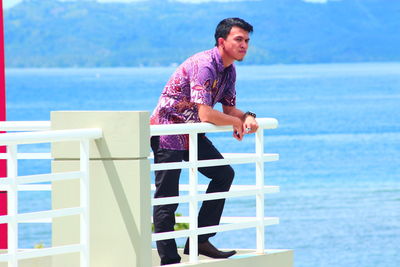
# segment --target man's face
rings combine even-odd
[[[249,33],[243,29],[235,26],[231,28],[231,30],[226,39],[222,39],[222,46],[226,55],[230,57],[230,58],[238,61],[242,61],[244,58],[246,54],[248,48],[249,38]]]

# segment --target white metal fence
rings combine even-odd
[[[8,254],[0,254],[0,262],[8,262],[10,267],[18,267],[18,260],[51,255],[77,252],[81,252],[81,266],[89,266],[88,248],[88,192],[88,140],[101,137],[101,129],[93,129],[50,131],[50,121],[25,122],[0,122],[0,131],[31,131],[27,133],[18,133],[0,134],[0,146],[7,145],[7,154],[0,157],[7,159],[8,177],[0,179],[0,191],[8,191],[8,216],[0,216],[0,223],[9,223]],[[184,169],[189,169],[189,184],[180,186],[180,191],[189,191],[188,195],[173,197],[152,199],[152,206],[176,203],[189,203],[189,217],[177,217],[177,222],[188,222],[190,229],[178,231],[152,234],[152,241],[183,237],[190,237],[190,262],[194,263],[198,261],[198,254],[197,237],[202,234],[235,230],[249,228],[256,228],[257,236],[256,245],[258,253],[264,253],[264,226],[279,224],[279,217],[264,217],[264,194],[280,192],[278,186],[264,186],[264,162],[279,160],[279,154],[264,153],[264,130],[276,128],[278,124],[277,120],[269,118],[258,118],[259,129],[255,134],[255,153],[223,153],[224,159],[202,160],[197,160],[197,133],[227,132],[232,131],[232,126],[217,126],[207,123],[163,125],[150,125],[151,136],[178,134],[189,134],[190,149],[188,162],[183,162],[156,164],[151,164],[151,170]],[[81,170],[77,172],[23,176],[18,176],[17,169],[17,159],[51,159],[50,153],[17,153],[17,144],[54,142],[75,140],[81,142]],[[81,244],[22,251],[18,250],[18,222],[51,222],[51,218],[81,214],[81,234]],[[51,190],[51,184],[33,184],[45,181],[67,180],[65,179],[81,179],[81,207],[21,214],[17,214],[18,200],[18,191]],[[198,185],[198,171],[199,167],[255,163],[256,173],[256,184],[250,185],[232,186],[230,192],[225,192],[205,194],[206,185]],[[220,225],[199,228],[197,224],[198,202],[202,201],[225,198],[243,197],[256,196],[256,217],[222,217]]]
[[[89,140],[102,137],[102,129],[85,129],[67,130],[47,131],[50,127],[50,122],[2,122],[0,125],[0,131],[41,131],[39,132],[30,132],[6,133],[0,134],[0,146],[7,146],[7,152],[3,158],[7,159],[7,178],[0,178],[0,191],[7,191],[8,213],[7,215],[0,216],[0,223],[8,223],[8,248],[7,253],[0,255],[0,262],[8,262],[8,267],[17,267],[20,259],[21,260],[67,253],[80,252],[80,266],[89,266],[89,148]],[[18,159],[50,159],[49,153],[29,153],[27,154],[17,153],[17,146],[23,144],[27,144],[60,142],[63,141],[80,141],[80,171],[48,174],[18,176]],[[37,249],[29,250],[20,250],[18,244],[18,224],[25,222],[47,222],[53,218],[67,216],[80,215],[80,223],[81,227],[79,244]],[[23,190],[25,191],[48,190],[48,185],[33,184],[36,183],[58,181],[72,179],[80,179],[80,206],[77,207],[18,214],[18,192]]]
[[[185,162],[163,163],[151,165],[151,171],[159,170],[178,169],[189,168],[189,185],[180,185],[180,189],[189,191],[188,195],[152,199],[152,206],[179,203],[189,203],[189,217],[178,217],[177,222],[189,222],[189,229],[177,231],[160,233],[156,233],[151,236],[153,241],[184,237],[190,237],[189,252],[189,261],[195,264],[198,260],[198,235],[210,233],[242,229],[256,227],[257,236],[256,245],[258,253],[264,253],[264,230],[265,226],[279,223],[279,219],[275,217],[264,217],[264,194],[269,193],[274,193],[279,191],[279,186],[264,186],[264,162],[279,160],[279,154],[264,154],[264,130],[276,128],[278,124],[277,120],[269,118],[256,119],[260,127],[255,134],[255,153],[243,154],[223,154],[224,159],[202,160],[197,160],[197,137],[198,133],[225,132],[232,131],[232,126],[217,126],[207,123],[162,125],[155,125],[151,126],[151,136],[182,134],[189,134],[189,161]],[[243,164],[246,163],[255,163],[256,171],[256,181],[255,185],[248,185],[232,186],[230,192],[211,193],[207,194],[198,192],[203,191],[206,186],[198,184],[198,168],[209,166],[217,166],[231,164]],[[211,200],[224,198],[243,197],[246,196],[256,196],[256,217],[222,217],[220,225],[199,228],[197,223],[198,205],[199,201]]]

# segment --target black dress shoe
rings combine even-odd
[[[237,253],[236,252],[235,250],[225,252],[221,251],[216,248],[208,241],[201,243],[198,244],[198,252],[199,254],[213,258],[228,258]],[[184,254],[188,255],[189,253],[189,239],[188,239],[185,245],[184,252]]]
[[[162,266],[165,265],[175,264],[180,263],[180,258],[179,260],[177,259],[176,260],[172,260],[165,262],[163,261],[162,260],[160,265]]]

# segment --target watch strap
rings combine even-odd
[[[244,116],[245,114],[245,119],[247,116],[251,116],[255,118],[256,118],[256,114],[252,112],[248,111],[246,112],[245,112]]]

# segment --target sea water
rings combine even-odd
[[[295,250],[295,267],[347,266],[374,267],[400,267],[400,63],[370,63],[363,64],[280,65],[272,66],[237,66],[237,108],[256,112],[259,117],[273,117],[279,119],[279,129],[265,131],[265,152],[280,153],[280,161],[265,164],[265,183],[269,185],[280,185],[281,193],[266,195],[265,216],[279,216],[281,224],[265,228],[266,247],[275,249],[284,248]],[[7,95],[7,120],[49,120],[51,110],[152,110],[165,83],[174,69],[170,68],[112,68],[108,69],[6,69]],[[221,248],[255,248],[255,229],[219,233],[211,241]],[[51,247],[51,226],[47,224],[20,224],[20,247],[31,247],[39,242]],[[254,139],[249,135],[241,142],[234,140],[230,133],[209,134],[215,146],[224,152],[254,152]],[[19,212],[44,210],[51,207],[50,192],[21,192]],[[234,198],[226,201],[224,216],[255,216],[255,198]],[[31,161],[20,160],[19,175],[50,172],[50,162],[46,160]],[[236,174],[234,184],[250,184],[255,182],[255,164],[234,165]],[[49,145],[21,146],[20,151],[49,151]],[[178,211],[183,213],[187,212],[187,206],[181,205]],[[188,176],[183,172],[182,183],[186,182]],[[207,178],[199,177],[201,183],[207,183]],[[179,245],[185,240],[178,240]]]

